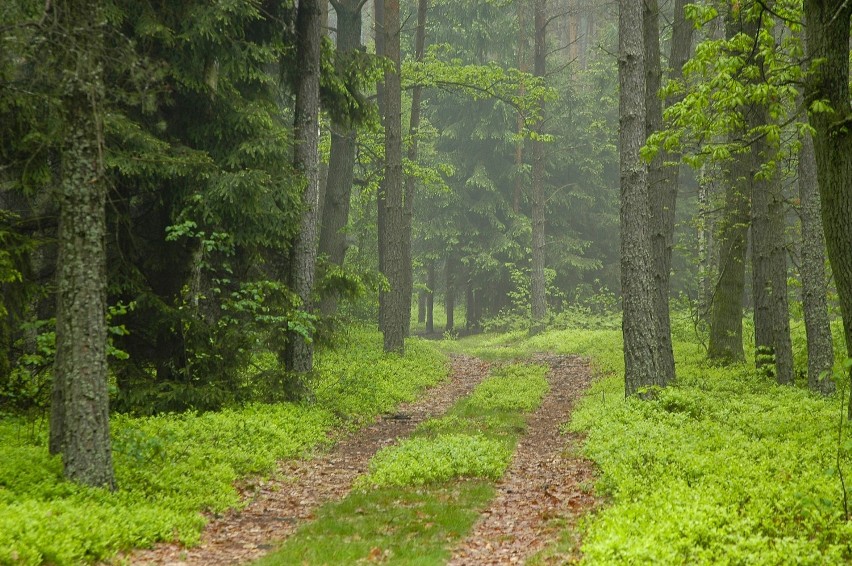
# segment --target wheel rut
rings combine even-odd
[[[459,398],[469,394],[488,374],[490,365],[470,356],[453,356],[451,360],[451,378],[427,391],[416,401],[401,405],[395,414],[382,417],[375,422],[343,438],[328,451],[308,460],[289,460],[281,463],[275,478],[244,486],[243,493],[248,505],[215,518],[205,528],[199,545],[188,549],[178,543],[157,544],[153,549],[138,550],[119,559],[137,565],[169,565],[173,566],[242,564],[256,559],[275,548],[277,542],[292,534],[302,522],[312,519],[319,506],[329,501],[341,499],[347,495],[355,479],[366,471],[369,460],[378,450],[409,435],[420,422],[443,413]]]

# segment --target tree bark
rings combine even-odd
[[[430,334],[434,333],[434,291],[436,282],[435,267],[435,261],[431,260],[428,267],[427,276],[426,316],[426,333]]]
[[[538,102],[540,113],[535,125],[536,138],[532,140],[533,161],[532,166],[532,205],[531,209],[532,231],[531,237],[532,251],[530,286],[532,323],[530,329],[531,334],[539,333],[543,328],[547,313],[545,270],[545,205],[544,192],[545,164],[544,145],[540,138],[544,133],[544,119],[545,103],[542,97]],[[534,76],[544,78],[546,71],[546,0],[536,0],[534,8],[535,36]]]
[[[847,355],[852,357],[852,126],[852,109],[849,98],[849,60],[850,18],[852,14],[852,2],[839,2],[827,0],[804,0],[804,13],[807,24],[807,53],[810,59],[823,61],[813,71],[805,85],[805,100],[809,105],[819,99],[830,104],[830,112],[810,112],[809,121],[816,131],[813,139],[821,203],[821,211],[828,252],[840,301]],[[852,416],[852,395],[849,409]]]
[[[385,205],[384,272],[389,284],[389,290],[380,293],[380,302],[384,303],[383,309],[385,321],[382,330],[384,337],[384,351],[404,353],[404,340],[410,317],[410,292],[406,297],[405,240],[405,209],[402,168],[401,125],[400,27],[399,0],[386,0],[384,10],[385,54],[394,67],[385,73],[384,79],[385,173],[384,179]]]
[[[379,272],[385,274],[385,263],[387,233],[386,220],[386,186],[384,176],[380,181],[377,188],[377,251]],[[378,57],[386,56],[385,19],[385,0],[374,0],[374,32],[375,52]],[[380,81],[376,84],[377,94],[377,104],[379,115],[384,127],[386,112],[386,92],[384,82]],[[378,317],[379,329],[384,333],[386,321],[386,302],[383,298],[383,292],[379,291],[379,310]]]
[[[659,336],[661,341],[660,355],[662,378],[666,384],[675,379],[675,365],[672,345],[669,301],[671,262],[674,237],[676,203],[679,186],[679,166],[666,163],[678,163],[678,157],[662,149],[649,166],[648,180],[651,203],[652,229],[652,254],[655,292],[654,296]],[[662,81],[662,70],[660,60],[659,13],[658,0],[645,0],[644,7],[646,73],[646,130],[647,136],[663,128],[663,105],[659,93]],[[690,57],[693,26],[685,17],[685,7],[689,0],[675,0],[670,57],[670,80],[682,79],[682,67]],[[670,104],[678,103],[682,96],[680,95],[671,100]]]
[[[751,168],[752,160],[750,152],[735,154],[725,172],[726,183],[723,215],[719,222],[719,252],[718,277],[711,300],[710,327],[708,359],[725,365],[743,361],[744,355],[742,334],[743,294],[745,286],[745,265],[747,242],[751,213]],[[725,20],[725,36],[729,40],[742,31],[742,23],[729,16]]]
[[[524,142],[523,135],[525,123],[523,112],[518,110],[516,117],[516,131],[518,138],[515,144],[515,174],[513,190],[512,209],[515,214],[519,214],[523,185],[524,174],[523,170],[524,160]],[[517,5],[518,29],[517,63],[518,69],[522,72],[528,72],[528,67],[526,53],[527,42],[526,27],[526,2],[520,1]],[[523,97],[526,91],[523,79],[518,86],[519,96]]]
[[[725,202],[722,217],[719,222],[719,252],[718,277],[711,300],[710,327],[708,358],[723,365],[744,361],[742,316],[745,281],[745,263],[750,214],[750,155],[735,155],[726,172]]]
[[[404,195],[404,222],[402,240],[403,268],[405,277],[403,295],[408,298],[407,302],[410,312],[410,302],[413,292],[412,232],[412,226],[414,211],[415,192],[416,180],[412,174],[405,178]],[[407,157],[410,163],[416,163],[418,156],[418,141],[421,110],[422,88],[418,83],[412,90],[412,97],[409,130],[409,142],[407,150]],[[417,21],[417,26],[415,34],[415,59],[419,62],[423,60],[425,45],[426,21],[428,0],[418,0]],[[405,321],[405,336],[410,334],[410,315]]]
[[[322,210],[322,218],[318,250],[319,255],[326,257],[329,265],[342,266],[345,258],[346,248],[345,229],[348,223],[356,153],[356,131],[348,124],[332,124],[331,133],[331,143],[325,201]],[[337,61],[345,61],[349,55],[360,49],[362,21],[360,0],[340,0],[333,3],[337,16]],[[325,316],[331,316],[336,311],[337,297],[330,293],[320,301],[320,312]]]
[[[52,396],[49,448],[52,454],[62,453],[65,476],[73,481],[92,486],[115,487],[109,430],[106,345],[106,299],[105,204],[107,189],[104,167],[102,107],[104,99],[102,55],[101,5],[97,2],[72,0],[52,6],[54,32],[51,43],[57,51],[55,56],[68,72],[62,83],[67,121],[61,160],[62,181],[56,192],[59,214],[57,271],[56,350]]]
[[[808,366],[808,385],[811,390],[827,395],[833,393],[835,387],[834,382],[824,374],[831,372],[834,364],[833,342],[828,314],[825,263],[825,239],[820,217],[820,202],[813,142],[809,132],[805,130],[799,155],[798,168],[798,183],[802,240],[801,245],[801,267],[802,299],[807,340]]]
[[[445,308],[446,318],[445,331],[454,331],[455,289],[456,275],[454,270],[455,268],[455,262],[453,259],[452,254],[448,254],[445,263]]]
[[[305,184],[302,195],[303,210],[301,216],[299,230],[295,238],[291,252],[290,270],[288,284],[301,301],[300,310],[308,314],[313,313],[312,297],[315,275],[317,248],[319,177],[318,135],[321,27],[321,9],[319,0],[300,0],[297,15],[297,57],[302,69],[298,77],[294,117],[294,168],[303,176]],[[313,343],[298,332],[290,331],[285,352],[285,364],[288,371],[305,373],[312,371],[313,355]]]
[[[619,15],[619,107],[620,176],[621,274],[623,316],[622,327],[624,342],[625,374],[625,391],[628,396],[641,392],[642,387],[661,385],[659,367],[659,344],[653,312],[654,307],[651,266],[650,206],[645,165],[639,153],[645,141],[645,88],[643,34],[643,5],[633,0],[621,0]]]

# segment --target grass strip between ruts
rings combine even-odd
[[[359,561],[380,561],[385,564],[430,565],[444,564],[454,543],[467,533],[495,491],[489,482],[502,476],[511,459],[518,437],[525,429],[526,415],[538,407],[547,391],[546,367],[538,365],[508,365],[500,368],[475,388],[471,395],[459,400],[444,416],[421,423],[411,437],[378,452],[370,462],[368,473],[356,482],[356,488],[343,500],[325,505],[318,512],[316,520],[304,525],[277,550],[257,563],[264,566],[296,564],[353,564]]]

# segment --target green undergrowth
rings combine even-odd
[[[284,543],[283,547],[260,562],[264,565],[317,564],[352,564],[372,561],[391,564],[443,564],[449,556],[449,548],[470,529],[482,508],[493,495],[491,484],[485,481],[500,478],[509,464],[518,436],[525,430],[526,414],[536,409],[547,392],[546,367],[537,365],[509,365],[497,369],[468,396],[456,402],[445,415],[421,423],[411,437],[378,452],[370,462],[368,473],[357,480],[354,491],[342,501],[326,505],[319,512],[316,520],[306,525]]]
[[[381,337],[377,332],[357,329],[350,331],[347,344],[317,354],[315,400],[307,404],[254,405],[203,414],[189,413],[140,418],[114,414],[111,424],[116,475],[119,488],[116,492],[79,487],[63,480],[60,459],[47,455],[45,427],[33,428],[30,422],[8,418],[0,421],[0,564],[75,564],[108,558],[121,549],[149,545],[160,540],[179,540],[190,545],[197,541],[205,520],[200,511],[217,513],[240,504],[234,482],[247,476],[270,474],[279,459],[303,456],[328,441],[331,430],[365,421],[405,400],[413,399],[418,391],[447,377],[445,358],[429,344],[415,340],[408,342],[406,358],[383,355]]]
[[[597,488],[609,504],[586,521],[582,550],[587,564],[835,564],[852,562],[852,522],[847,521],[837,463],[839,445],[840,464],[848,486],[852,481],[852,441],[848,424],[843,427],[842,441],[838,442],[838,423],[844,408],[840,395],[823,399],[800,387],[780,387],[745,364],[724,368],[708,365],[702,349],[684,332],[675,336],[678,381],[648,401],[624,398],[621,331],[551,331],[529,339],[523,334],[479,337],[457,341],[448,347],[497,358],[522,356],[535,351],[589,355],[599,376],[575,411],[568,428],[586,433],[585,454],[597,463],[601,473]]]

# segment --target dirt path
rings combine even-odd
[[[160,565],[219,565],[244,563],[258,558],[275,547],[269,541],[279,541],[293,532],[301,522],[312,518],[314,512],[323,502],[344,497],[350,490],[353,480],[365,471],[369,460],[378,449],[410,434],[419,422],[443,413],[460,397],[468,394],[488,373],[489,366],[480,360],[464,356],[457,356],[452,359],[451,379],[426,392],[420,400],[401,406],[396,414],[385,418],[343,439],[328,452],[310,460],[284,462],[279,469],[280,479],[266,481],[247,490],[245,496],[251,501],[241,512],[231,512],[211,522],[203,532],[201,545],[188,549],[176,543],[161,544],[152,549],[136,551],[127,558],[131,564]]]
[[[511,465],[497,487],[497,495],[467,537],[456,548],[449,564],[454,566],[469,565],[520,564],[555,539],[568,527],[575,525],[577,518],[595,505],[590,489],[595,474],[592,463],[578,456],[581,443],[580,437],[559,434],[559,426],[566,421],[574,404],[592,380],[587,360],[576,357],[539,355],[531,361],[548,364],[551,368],[547,376],[552,389],[539,408],[530,418],[527,431],[520,441]],[[554,562],[561,564],[579,559],[576,549],[572,555],[554,557]]]

